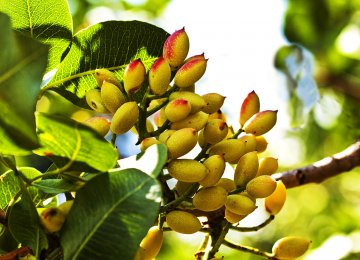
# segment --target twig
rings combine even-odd
[[[225,238],[224,242],[223,240],[223,245],[230,247],[230,248],[245,252],[251,253],[266,258],[270,260],[276,260],[277,258],[273,256],[273,254],[259,250],[259,249],[248,246],[241,245],[233,242]]]
[[[257,231],[262,228],[266,226],[273,221],[275,217],[274,215],[270,215],[269,218],[264,221],[264,222],[257,226],[249,227],[245,227],[231,226],[230,229],[235,230],[242,232],[248,232]]]
[[[165,212],[175,208],[179,205],[191,195],[195,193],[199,187],[199,185],[198,183],[194,183],[179,197],[171,202],[167,204],[162,207],[161,206],[160,212]]]
[[[209,253],[208,258],[209,259],[213,258],[218,251],[220,247],[224,242],[225,237],[229,230],[232,224],[226,221],[225,224],[223,224],[220,235],[219,236],[213,245]]]
[[[351,170],[356,167],[360,165],[360,140],[359,140],[341,152],[333,155],[329,157],[323,159],[308,166],[272,175],[276,180],[280,180],[284,183],[287,188],[291,188],[310,183],[320,183],[329,178]]]
[[[200,245],[195,254],[195,259],[198,260],[202,260],[206,252],[206,248],[207,248],[210,241],[210,234],[208,233],[206,233]]]

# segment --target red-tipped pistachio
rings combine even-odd
[[[185,99],[179,98],[171,101],[166,105],[165,110],[165,114],[167,119],[172,122],[176,122],[184,119],[190,114],[191,110],[191,106],[190,102]]]
[[[207,63],[207,59],[194,59],[196,60],[191,60],[186,63],[180,67],[180,68],[176,73],[174,79],[174,84],[180,88],[189,87],[195,84],[204,74],[206,70]]]
[[[149,71],[149,85],[152,92],[157,95],[161,95],[165,93],[169,86],[171,77],[171,71],[170,66],[167,60],[166,61],[163,57],[159,57],[153,64]]]
[[[146,71],[143,63],[142,63],[140,59],[137,59],[128,64],[124,72],[124,79],[123,77],[125,91],[130,94],[135,93],[140,88],[142,83],[144,82],[146,74]]]
[[[240,120],[239,118],[240,125],[242,125],[243,126],[247,120],[255,114],[259,112],[260,108],[260,102],[259,98],[255,92],[256,91],[251,91],[244,100],[241,107],[240,112]]]
[[[257,113],[253,115],[250,119],[245,122],[243,129],[244,129],[246,133],[251,133],[257,136],[262,135],[266,133],[273,128],[276,123],[277,119],[277,110],[266,110]]]
[[[189,39],[187,34],[185,31],[185,27],[181,29],[176,31],[167,38],[164,44],[163,51],[163,56],[169,63],[172,68],[175,68],[181,65],[185,59],[188,53],[189,49]]]

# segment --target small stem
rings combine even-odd
[[[227,239],[224,239],[223,244],[224,245],[237,250],[250,253],[266,258],[270,260],[275,260],[277,259],[273,254],[259,250],[259,249],[248,246],[237,244]]]
[[[160,95],[149,95],[147,96],[147,100],[150,101],[155,99],[159,99],[169,97],[171,93],[172,93],[179,90],[179,87],[174,86],[167,90],[164,94]]]
[[[235,134],[234,132],[234,135],[230,138],[228,139],[235,139],[243,132],[245,131],[240,128]]]
[[[169,100],[162,102],[161,104],[147,111],[146,112],[146,117],[149,117],[150,116],[159,110],[167,104],[168,104]]]
[[[161,171],[157,179],[158,179],[161,184],[162,187],[163,197],[164,204],[166,204],[170,201],[173,201],[175,199],[175,195],[173,191],[169,188],[168,184],[166,183],[167,179],[164,174],[163,175],[163,171]],[[170,176],[171,175],[166,175],[166,176]]]
[[[229,193],[229,195],[233,194],[237,194],[242,192],[245,191],[246,188],[242,187],[239,187]]]
[[[185,200],[190,196],[196,192],[199,187],[199,185],[198,183],[194,183],[179,197],[176,199],[165,205],[160,208],[160,212],[166,212],[171,210],[177,207],[178,206]]]
[[[194,159],[194,160],[199,161],[203,158],[205,158],[206,153],[210,146],[210,144],[206,144],[199,153]]]
[[[163,132],[167,129],[168,129],[171,123],[169,120],[166,120],[162,126],[155,131],[149,133],[144,137],[155,137],[162,133]]]
[[[266,226],[273,221],[275,217],[274,215],[270,215],[265,221],[257,226],[249,227],[243,227],[231,226],[230,229],[242,232],[248,232],[257,231],[262,228]]]
[[[232,224],[226,221],[225,224],[223,224],[221,232],[214,244],[211,250],[210,251],[207,259],[210,259],[215,257],[215,255],[218,251],[220,247],[224,241],[225,237],[229,230]]]
[[[113,133],[112,136],[111,140],[111,144],[115,147],[115,146],[117,135]]]
[[[205,255],[206,251],[206,247],[207,248],[210,241],[210,235],[208,232],[204,237],[195,254],[195,259],[198,260],[202,260]]]

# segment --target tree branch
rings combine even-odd
[[[275,174],[272,176],[277,180],[282,180],[287,188],[291,188],[310,183],[320,183],[329,178],[351,170],[356,167],[360,165],[360,140],[359,140],[341,152],[328,157],[316,162],[311,165],[301,168],[296,169],[281,173]]]

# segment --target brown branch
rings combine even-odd
[[[328,157],[316,162],[311,165],[301,168],[296,169],[281,173],[275,174],[272,176],[277,180],[282,180],[287,188],[291,188],[310,183],[320,183],[329,178],[351,170],[356,167],[360,165],[360,140],[359,140],[341,152]]]

